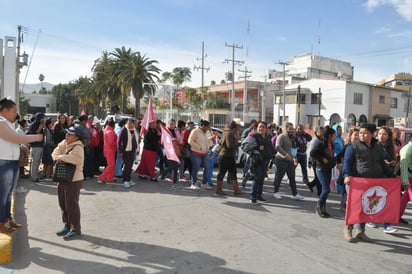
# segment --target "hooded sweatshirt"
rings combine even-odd
[[[336,133],[336,138],[334,142],[333,143],[334,155],[335,159],[339,153],[343,150],[345,144],[344,140],[341,135],[339,135],[338,131],[338,127],[342,127],[338,125],[334,125],[333,124],[332,129],[334,129]]]

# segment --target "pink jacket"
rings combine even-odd
[[[104,153],[116,153],[117,149],[117,136],[113,128],[109,126],[106,126],[104,130],[104,146],[103,144]]]

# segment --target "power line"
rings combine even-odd
[[[235,49],[243,49],[243,45],[231,44],[227,44],[225,41],[225,46],[227,47],[231,47],[232,49],[232,59],[225,59],[226,64],[227,63],[232,62],[232,85],[231,100],[230,104],[231,108],[231,119],[233,120],[235,117],[235,90],[234,86],[235,72],[235,68],[234,70],[235,64],[241,65],[245,62],[243,61],[235,60]]]

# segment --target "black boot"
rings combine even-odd
[[[324,210],[323,205],[320,205],[318,203],[315,209],[315,213],[321,217],[322,218],[327,218],[328,216],[329,215],[325,214]]]
[[[321,204],[321,209],[325,217],[328,218],[330,217],[330,215],[326,210],[326,203],[322,205]]]
[[[312,182],[308,182],[306,185],[309,189],[312,193],[313,192],[313,188],[314,188],[316,184],[314,179]]]

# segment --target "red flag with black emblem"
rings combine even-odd
[[[351,177],[346,209],[345,223],[348,224],[364,223],[368,222],[379,223],[388,223],[395,224],[399,222],[400,206],[400,196],[401,178],[367,178]]]

